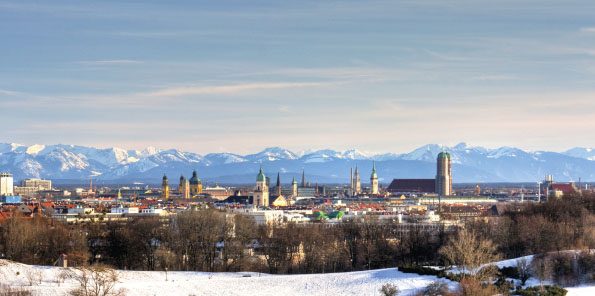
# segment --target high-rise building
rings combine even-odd
[[[169,191],[170,189],[168,183],[168,179],[166,175],[164,173],[162,184],[162,193],[161,197],[164,199],[168,199],[170,198],[169,193],[170,193]]]
[[[202,193],[202,183],[200,179],[198,178],[196,170],[195,171],[194,169],[193,174],[189,181],[190,193],[191,196],[197,195]]]
[[[253,203],[255,207],[265,206],[269,206],[269,194],[268,187],[266,183],[266,178],[262,170],[262,167],[260,167],[259,175],[258,173],[256,180],[256,185],[254,189]]]
[[[13,176],[9,173],[0,173],[0,196],[10,196],[14,195],[13,188]]]
[[[374,161],[373,164],[373,168],[372,173],[370,178],[371,190],[371,194],[378,194],[379,192],[378,181],[378,177],[376,172],[375,163]]]
[[[446,152],[442,152],[438,154],[437,160],[437,164],[436,187],[436,193],[442,196],[449,196],[453,194],[452,187],[451,162],[451,157],[450,153]]]

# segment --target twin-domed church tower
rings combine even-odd
[[[201,194],[203,189],[201,180],[198,177],[196,170],[194,170],[192,177],[188,180],[182,175],[180,178],[180,182],[178,188],[178,192],[183,199],[187,199],[191,197],[191,196],[195,196]],[[163,177],[162,188],[162,198],[166,199],[170,199],[170,188],[168,184],[168,179],[165,173]]]

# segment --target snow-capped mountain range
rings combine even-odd
[[[381,183],[388,183],[394,178],[434,178],[436,157],[442,150],[452,153],[453,169],[453,179],[454,183],[479,182],[535,182],[542,179],[547,174],[553,174],[556,181],[568,181],[572,180],[595,181],[595,148],[574,148],[564,152],[528,151],[510,147],[491,149],[468,145],[463,143],[450,147],[434,144],[426,145],[406,154],[372,154],[354,150],[341,151],[323,150],[294,152],[277,147],[267,148],[257,154],[241,155],[230,153],[212,153],[204,155],[171,149],[163,150],[153,147],[142,150],[126,150],[118,148],[101,149],[74,145],[27,145],[0,143],[0,171],[12,173],[16,180],[33,177],[52,179],[56,182],[82,182],[91,179],[108,183],[121,182],[135,182],[158,183],[163,174],[167,174],[172,182],[181,175],[189,176],[195,168],[204,182],[233,183],[252,183],[261,163],[266,174],[274,181],[278,171],[281,175],[282,183],[289,183],[293,177],[300,178],[303,169],[306,173],[306,180],[312,182],[349,182],[350,167],[358,166],[363,184],[367,183],[374,159]]]

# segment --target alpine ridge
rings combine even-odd
[[[461,143],[451,147],[435,144],[424,145],[408,153],[400,154],[391,153],[379,154],[366,153],[357,150],[337,151],[326,149],[322,150],[295,152],[277,147],[267,148],[256,154],[242,155],[230,153],[212,153],[204,155],[172,149],[164,150],[149,146],[143,150],[127,150],[114,147],[103,149],[72,145],[32,145],[28,146],[12,143],[0,143],[0,171],[11,172],[16,180],[35,177],[51,179],[57,182],[86,182],[91,178],[105,183],[130,182],[158,183],[163,174],[176,178],[181,174],[190,174],[195,168],[203,180],[214,183],[225,184],[251,183],[261,162],[266,175],[271,176],[281,172],[281,183],[289,183],[293,177],[301,178],[302,168],[306,173],[307,181],[313,183],[349,183],[349,168],[358,166],[361,172],[371,172],[373,159],[375,160],[380,183],[385,184],[396,178],[433,178],[435,174],[436,155],[444,149],[453,155],[453,179],[455,183],[492,182],[538,182],[547,174],[553,174],[556,181],[595,181],[595,148],[573,148],[565,152],[527,151],[511,147],[492,149]],[[364,177],[362,183],[367,184],[368,180]]]

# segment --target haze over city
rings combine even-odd
[[[511,146],[532,150],[562,151],[574,147],[593,147],[595,111],[595,3],[588,1],[372,1],[282,1],[273,3],[256,1],[171,1],[163,4],[157,1],[39,1],[0,1],[0,34],[4,37],[0,51],[0,106],[7,128],[0,130],[1,141],[31,144],[67,144],[134,149],[155,146],[199,153],[219,152],[254,153],[272,145],[298,150],[325,148],[404,153],[431,142],[452,145],[462,141],[487,147]]]

